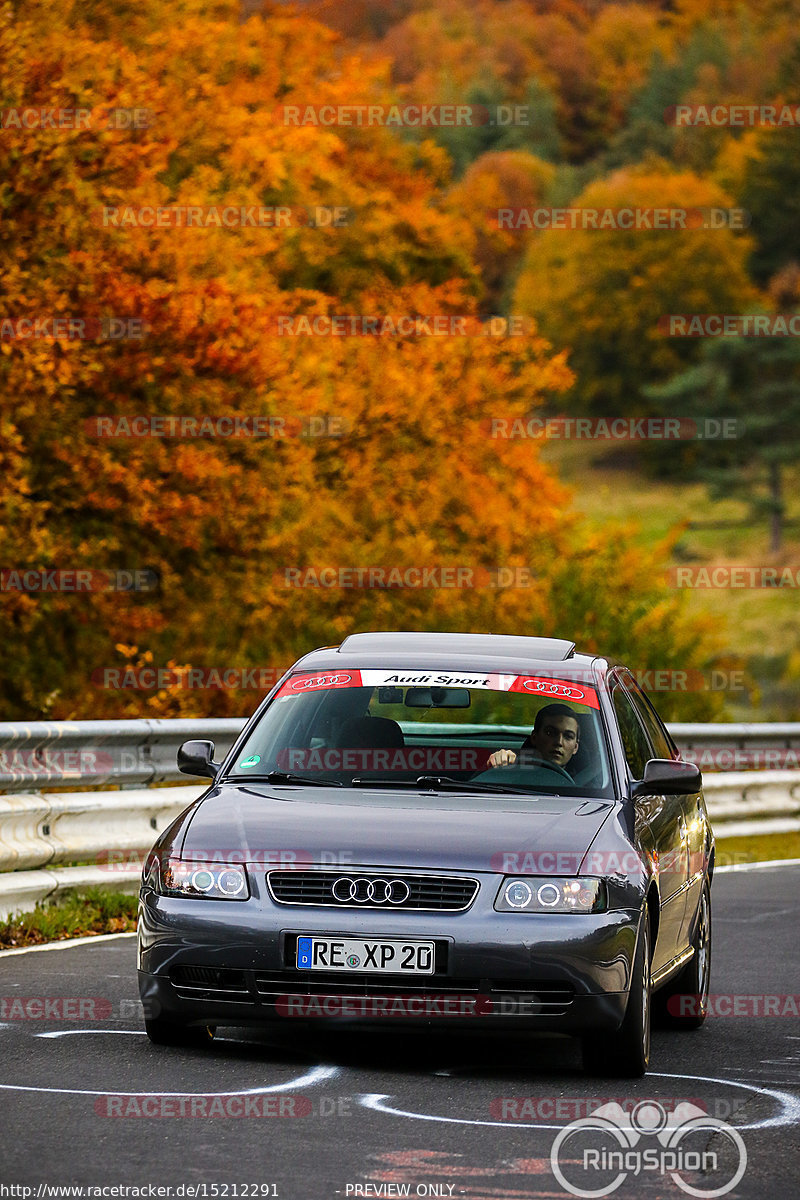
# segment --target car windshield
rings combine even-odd
[[[258,780],[273,775],[272,782],[307,784],[328,782],[345,787],[393,787],[423,791],[504,791],[518,795],[592,796],[614,798],[596,688],[583,682],[519,674],[417,670],[346,670],[292,674],[269,704],[227,770],[227,778]]]

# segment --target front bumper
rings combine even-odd
[[[262,886],[246,901],[180,899],[143,889],[139,915],[139,988],[146,1016],[200,1024],[249,1025],[346,1023],[432,1027],[443,1024],[485,1029],[525,1028],[564,1033],[618,1029],[624,1015],[640,914],[638,907],[593,914],[509,914],[494,911],[493,901],[503,877],[484,877],[476,902],[465,912],[413,912],[277,905]],[[300,933],[357,937],[434,939],[437,949],[435,974],[423,976],[298,971],[294,966],[294,938]]]

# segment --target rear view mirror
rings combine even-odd
[[[472,704],[469,689],[463,688],[428,687],[409,687],[406,692],[405,703],[406,707],[435,708],[468,708]]]
[[[645,765],[643,778],[630,784],[629,795],[633,798],[646,795],[692,795],[702,788],[702,775],[700,770],[695,764],[667,759],[651,759]]]
[[[203,740],[191,740],[183,743],[179,748],[177,754],[177,764],[180,771],[186,774],[205,778],[214,779],[219,771],[221,764],[213,762],[215,747],[214,742]]]

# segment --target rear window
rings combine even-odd
[[[519,795],[586,795],[614,797],[596,689],[582,682],[510,673],[481,674],[452,671],[364,669],[305,673],[289,677],[239,750],[227,776],[252,778],[277,771],[350,787],[366,783],[409,787],[422,778],[502,790]]]

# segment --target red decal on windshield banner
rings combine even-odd
[[[362,687],[361,671],[355,670],[324,673],[318,673],[294,676],[290,677],[283,685],[278,693],[280,696],[349,687]]]
[[[595,690],[570,681],[526,676],[518,676],[509,691],[519,693],[525,693],[545,697],[549,699],[576,702],[594,708],[599,708],[599,702]]]

